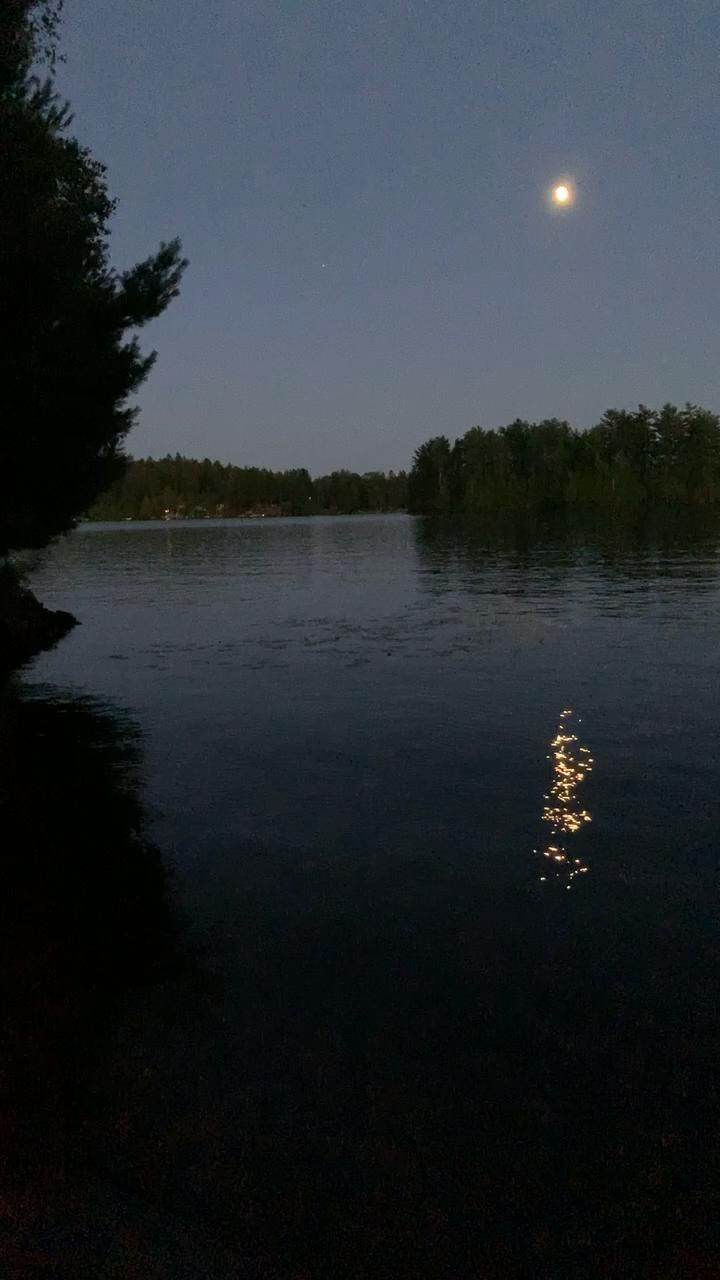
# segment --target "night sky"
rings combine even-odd
[[[407,466],[415,446],[430,435],[553,415],[589,426],[608,407],[690,399],[720,410],[720,6],[713,0],[230,0],[67,0],[59,87],[74,104],[76,132],[108,166],[111,192],[120,200],[112,246],[115,263],[124,267],[178,233],[191,262],[181,297],[144,338],[161,356],[141,395],[142,417],[129,442],[133,454],[179,452],[249,464],[365,469]],[[578,196],[571,210],[552,210],[546,190],[558,178],[572,178]]]

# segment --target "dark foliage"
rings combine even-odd
[[[124,464],[121,445],[136,413],[126,403],[147,376],[156,356],[142,353],[136,337],[126,335],[161,314],[177,292],[184,265],[177,240],[162,244],[156,254],[121,274],[110,265],[108,239],[114,205],[107,191],[104,168],[68,131],[72,120],[68,106],[57,97],[50,80],[40,81],[32,72],[33,62],[44,56],[52,64],[58,7],[33,0],[6,0],[0,21],[0,312],[4,321],[0,351],[0,467],[5,485],[0,522],[0,555],[14,549],[39,547],[67,528],[121,474]]]
[[[518,420],[496,431],[474,427],[452,445],[445,436],[433,438],[417,448],[409,478],[409,503],[411,510],[424,514],[479,513],[488,510],[579,507],[638,507],[647,503],[708,505],[720,501],[720,419],[709,411],[687,404],[683,410],[669,404],[656,411],[641,405],[635,412],[608,410],[601,422],[586,432],[573,429],[567,422],[551,419],[534,424]]]
[[[200,461],[177,456],[158,460],[142,459],[131,462],[125,475],[97,503],[90,514],[96,519],[156,519],[170,515],[174,517],[234,516],[252,514],[281,515],[309,515],[320,512],[394,511],[406,507],[406,474],[373,472],[362,475],[342,470],[314,480],[305,469],[276,472],[261,468],[226,465],[206,459]]]

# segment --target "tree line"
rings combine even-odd
[[[343,469],[313,480],[306,469],[279,471],[187,458],[177,454],[160,459],[138,459],[130,461],[124,473],[90,510],[89,518],[105,520],[248,516],[253,515],[310,515],[314,513],[343,513],[402,510],[407,507],[407,477],[405,473],[370,472],[361,475]]]
[[[708,505],[720,502],[720,417],[691,403],[681,409],[668,403],[657,411],[641,405],[634,411],[609,409],[599,423],[588,430],[579,430],[556,418],[535,422],[517,420],[499,429],[472,428],[452,444],[445,435],[433,437],[416,450],[408,480],[408,506],[413,513],[477,513],[485,510],[660,505]]]

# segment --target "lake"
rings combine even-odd
[[[718,763],[720,752],[720,523],[709,518],[568,525],[509,520],[491,525],[438,525],[402,516],[84,525],[46,556],[32,583],[45,604],[74,611],[83,625],[21,675],[25,699],[87,701],[138,730],[145,827],[174,873],[174,894],[205,995],[141,998],[114,1031],[113,1088],[128,1100],[122,1125],[97,1139],[108,1175],[165,1215],[253,1261],[251,1274],[305,1277],[691,1275],[715,1257],[718,1204]]]

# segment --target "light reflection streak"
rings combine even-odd
[[[542,818],[550,826],[550,834],[544,848],[534,851],[549,861],[542,868],[541,881],[552,879],[564,881],[568,890],[578,875],[587,873],[588,869],[582,858],[574,856],[574,850],[567,851],[568,838],[576,834],[592,820],[589,811],[582,807],[577,796],[578,788],[593,770],[594,762],[588,747],[580,745],[578,735],[572,732],[573,709],[567,707],[561,713],[557,731],[550,744],[551,752],[547,758],[553,762],[553,780],[549,791],[546,795]]]

